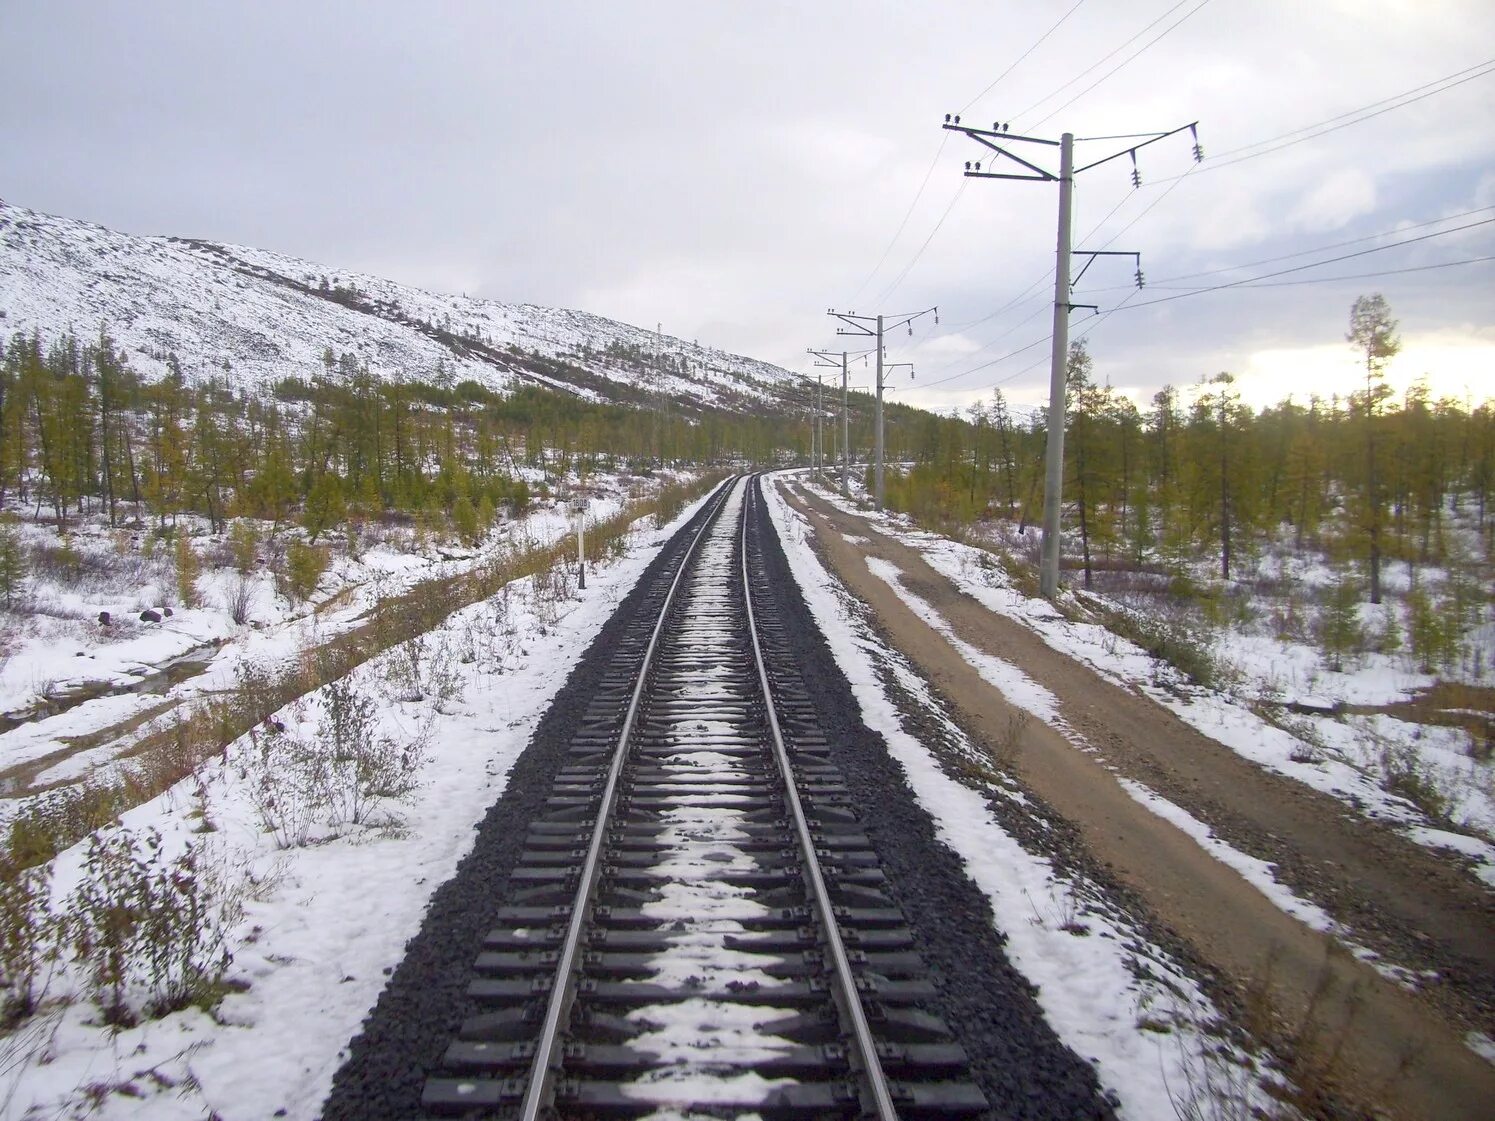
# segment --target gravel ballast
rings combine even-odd
[[[1041,1015],[1032,985],[1008,962],[986,898],[964,873],[959,858],[936,838],[933,823],[919,806],[881,736],[864,726],[849,683],[837,667],[795,583],[763,502],[753,503],[770,583],[778,592],[780,619],[825,733],[888,877],[890,892],[902,906],[940,995],[936,1011],[955,1031],[971,1058],[971,1071],[992,1104],[988,1117],[1064,1121],[1115,1116],[1091,1066],[1061,1042]],[[477,828],[474,847],[451,880],[435,891],[423,924],[349,1049],[323,1110],[326,1121],[404,1121],[421,1115],[420,1097],[426,1074],[434,1069],[470,1007],[464,993],[483,935],[492,925],[506,879],[522,852],[528,821],[537,815],[619,637],[640,608],[646,587],[686,545],[697,524],[694,518],[665,547],[577,665],[514,766],[504,792]]]

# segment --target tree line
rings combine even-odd
[[[808,426],[784,423],[782,415],[744,416],[709,409],[690,411],[662,398],[648,408],[624,407],[529,385],[506,393],[448,376],[382,380],[353,356],[325,351],[320,369],[300,372],[257,394],[233,383],[230,372],[191,382],[169,354],[166,375],[151,382],[140,377],[103,327],[87,342],[70,333],[46,343],[36,331],[0,340],[0,509],[50,515],[63,533],[78,516],[102,513],[112,526],[127,518],[150,517],[163,526],[186,512],[207,518],[217,533],[232,516],[302,520],[312,538],[342,520],[394,513],[445,517],[466,533],[505,506],[521,509],[531,500],[529,477],[542,473],[541,487],[598,470],[646,471],[666,464],[767,463],[804,456]]]
[[[1245,403],[1232,375],[1220,373],[1184,390],[1166,385],[1143,407],[1094,378],[1092,360],[1083,343],[1073,344],[1068,355],[1064,493],[1066,530],[1078,544],[1080,568],[1087,587],[1097,569],[1120,566],[1177,570],[1203,556],[1214,556],[1226,581],[1285,527],[1296,547],[1311,545],[1364,563],[1370,601],[1382,602],[1382,566],[1392,558],[1418,565],[1440,563],[1448,553],[1450,517],[1463,513],[1478,530],[1486,559],[1495,551],[1495,521],[1489,510],[1495,478],[1495,410],[1490,403],[1436,397],[1419,381],[1397,400],[1385,380],[1385,364],[1400,346],[1386,302],[1376,295],[1355,301],[1349,338],[1366,359],[1366,385],[1345,397],[1291,399],[1256,411]],[[929,520],[960,525],[988,515],[1011,519],[1025,529],[1041,516],[1046,425],[1043,412],[1018,421],[999,390],[958,417],[920,417],[904,446],[912,465],[888,482],[888,504]]]

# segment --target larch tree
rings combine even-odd
[[[1357,394],[1365,433],[1365,474],[1361,496],[1360,525],[1368,552],[1370,601],[1379,605],[1382,601],[1381,573],[1385,512],[1385,494],[1381,480],[1376,436],[1380,406],[1392,393],[1385,383],[1385,366],[1402,348],[1396,330],[1398,322],[1391,317],[1389,304],[1380,293],[1357,298],[1352,306],[1347,340],[1363,353],[1366,367],[1366,386],[1363,394]]]

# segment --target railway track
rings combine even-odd
[[[523,852],[473,968],[466,995],[474,1007],[424,1088],[421,1107],[427,1117],[639,1116],[655,1112],[776,1117],[949,1117],[981,1113],[987,1105],[948,1026],[928,1010],[936,994],[815,718],[814,705],[786,650],[772,592],[761,574],[750,508],[758,500],[753,480],[739,480],[719,490],[690,547],[649,593],[650,601],[614,651],[609,670],[590,700],[543,813],[531,823]]]

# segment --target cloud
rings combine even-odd
[[[1333,174],[1304,195],[1288,217],[1298,227],[1310,230],[1323,229],[1335,230],[1343,228],[1356,218],[1374,211],[1377,200],[1375,180],[1363,170],[1347,169]]]

